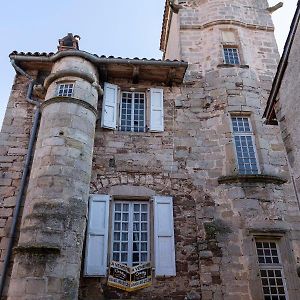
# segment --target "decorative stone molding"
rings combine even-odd
[[[90,104],[85,101],[76,98],[70,97],[56,96],[58,97],[51,98],[47,100],[42,103],[41,108],[42,110],[47,106],[53,103],[57,103],[61,102],[72,103],[80,105],[86,108],[95,114],[95,116],[98,116],[98,111]]]
[[[244,183],[259,183],[276,184],[280,185],[286,183],[287,179],[278,176],[262,174],[251,174],[247,175],[236,175],[222,176],[218,178],[218,183],[221,184]]]

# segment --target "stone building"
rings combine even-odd
[[[286,149],[291,178],[295,187],[295,189],[299,205],[300,182],[299,155],[300,142],[299,139],[300,134],[299,129],[298,122],[299,109],[300,111],[299,102],[300,98],[299,93],[299,83],[298,76],[300,64],[299,60],[300,54],[299,50],[300,40],[300,33],[299,24],[300,12],[299,1],[294,18],[292,22],[290,31],[285,45],[283,54],[279,63],[278,68],[272,87],[264,115],[267,124],[274,125],[279,124],[284,144]]]
[[[2,171],[0,191],[2,199],[0,211],[2,280],[1,285],[3,299],[220,299],[233,300],[284,299],[297,300],[300,292],[300,284],[297,272],[300,262],[300,216],[297,198],[289,171],[285,150],[278,127],[264,124],[262,117],[279,59],[270,12],[266,0],[189,0],[166,3],[161,40],[163,60],[129,59],[99,56],[79,50],[78,37],[71,34],[60,40],[57,53],[31,53],[13,52],[10,56],[16,75],[1,132],[0,160]],[[147,287],[131,292],[107,285],[111,260],[132,267],[150,262],[151,284],[145,280]]]

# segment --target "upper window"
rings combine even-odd
[[[234,64],[239,65],[240,63],[240,59],[239,55],[238,48],[233,47],[229,47],[223,46],[224,62],[226,64]]]
[[[103,106],[102,111],[101,126],[110,129],[117,129],[121,131],[138,132],[152,131],[153,132],[159,132],[164,130],[163,89],[157,88],[151,88],[148,90],[136,91],[132,92],[128,91],[122,91],[121,88],[116,85],[105,82],[104,87]]]
[[[277,240],[256,240],[256,247],[260,272],[261,281],[263,290],[264,300],[271,300],[275,299],[279,300],[283,300],[287,299],[287,295],[285,286],[285,282],[283,274],[283,270]]]
[[[254,138],[253,132],[251,126],[249,117],[243,116],[232,116],[231,120],[232,122],[233,135],[234,139],[238,169],[239,174],[258,174],[259,170],[257,160]]]
[[[143,201],[111,199],[109,195],[91,195],[89,202],[89,207],[85,264],[85,276],[106,276],[109,265],[111,261],[116,261],[131,267],[146,263],[150,263],[155,269],[155,276],[176,276],[174,234],[173,209],[173,202],[172,197],[164,196],[154,196],[152,201],[147,200]]]
[[[72,97],[73,96],[74,88],[74,83],[61,83],[63,84],[59,84],[58,89],[58,96],[68,97]]]
[[[146,132],[145,121],[145,104],[146,106],[145,97],[145,93],[137,92],[122,92],[120,107],[120,123],[119,130],[123,131]]]

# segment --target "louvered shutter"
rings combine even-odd
[[[85,261],[85,268],[84,270],[85,276],[106,276],[107,266],[108,233],[109,207],[109,203],[110,197],[107,195],[91,195],[89,201],[88,225],[87,230],[86,250]]]
[[[155,260],[155,276],[176,276],[175,255],[174,230],[173,211],[173,201],[172,197],[160,196],[154,196],[154,238]]]
[[[104,83],[103,107],[102,110],[101,126],[105,128],[114,129],[116,129],[117,119],[117,108],[118,90],[118,86],[113,84],[108,83]]]
[[[150,91],[150,131],[156,132],[160,132],[164,130],[164,121],[163,100],[163,89],[153,88],[151,88]]]

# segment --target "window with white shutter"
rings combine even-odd
[[[150,131],[157,132],[164,131],[164,121],[163,100],[163,89],[151,88],[150,91],[150,103],[151,101],[150,108]]]
[[[155,132],[160,132],[164,131],[164,121],[163,98],[163,89],[157,88],[151,88],[149,93],[142,89],[138,91],[123,90],[116,85],[108,83],[104,83],[104,89],[103,106],[102,113],[101,126],[110,129],[118,129],[119,131],[138,132],[144,132],[148,131]]]
[[[153,197],[153,209],[151,209],[152,202],[148,201],[123,200],[121,199],[114,200],[111,206],[111,224],[109,224],[109,201],[110,197],[107,195],[92,195],[90,199],[85,262],[85,276],[106,276],[106,271],[110,261],[116,261],[127,265],[131,267],[148,262],[151,262],[155,270],[155,276],[176,276],[173,210],[173,204],[172,197],[160,196]],[[153,229],[151,225],[151,218],[154,222]],[[108,246],[108,237],[111,242]],[[151,247],[151,241],[155,244]],[[108,249],[111,250],[108,256]],[[151,254],[151,249],[155,252]]]
[[[84,272],[85,276],[106,276],[107,268],[107,251],[108,247],[109,215],[109,204],[110,196],[106,195],[91,195],[89,201],[88,223],[87,230],[86,251]]]
[[[117,110],[118,90],[118,86],[113,84],[108,83],[104,83],[103,107],[102,110],[101,126],[105,128],[114,129],[116,129],[117,123]]]
[[[172,197],[160,196],[154,196],[154,240],[155,262],[155,276],[176,276],[175,253],[174,230],[173,213],[173,201]]]

